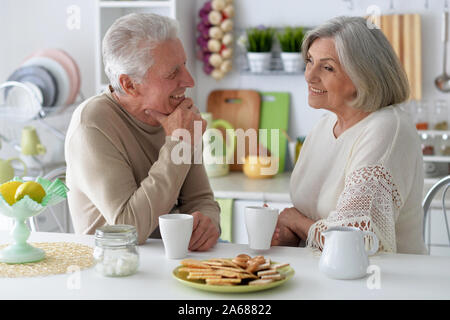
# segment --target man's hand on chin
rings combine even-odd
[[[209,217],[197,211],[198,212],[191,213],[194,219],[193,224],[193,230],[191,238],[189,245],[189,250],[194,251],[205,251],[214,246],[216,243],[220,235],[217,228]]]

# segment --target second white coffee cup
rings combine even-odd
[[[269,208],[269,207],[250,206],[245,208],[245,219],[248,238],[250,248],[256,250],[266,250],[270,249],[272,237],[277,223],[278,215],[278,209]]]
[[[193,229],[193,216],[188,214],[166,214],[159,217],[159,227],[165,250],[166,257],[170,259],[180,259],[185,258],[188,252],[188,248]]]

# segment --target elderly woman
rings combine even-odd
[[[110,89],[83,102],[74,113],[67,133],[65,151],[67,166],[68,202],[76,233],[93,234],[98,227],[108,224],[127,224],[136,226],[139,243],[144,243],[148,237],[159,237],[158,219],[160,215],[176,211],[194,215],[194,226],[189,249],[194,250],[207,250],[217,242],[220,233],[219,218],[220,209],[213,196],[203,164],[179,163],[171,156],[179,144],[188,142],[177,140],[177,129],[183,129],[193,135],[194,121],[202,121],[197,108],[193,105],[193,101],[185,96],[186,89],[194,86],[194,81],[186,67],[186,55],[178,35],[178,25],[175,20],[153,14],[130,14],[116,20],[107,32],[103,40],[103,57],[106,73],[110,81]],[[188,150],[194,152],[194,148],[182,148]]]
[[[311,107],[330,111],[321,118],[307,137],[291,177],[290,191],[293,208],[288,208],[280,213],[272,244],[297,246],[305,242],[310,247],[322,249],[324,244],[323,230],[335,226],[350,226],[375,232],[379,240],[380,251],[421,254],[426,253],[422,235],[423,215],[421,205],[423,187],[422,156],[418,137],[415,127],[409,117],[398,105],[409,98],[409,87],[406,75],[396,55],[388,41],[379,29],[369,28],[365,19],[360,17],[338,17],[308,32],[303,43],[302,52],[306,65],[305,79],[308,86],[308,102]]]

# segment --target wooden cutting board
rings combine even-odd
[[[236,129],[243,129],[245,131],[252,129],[258,133],[260,117],[260,112],[261,98],[259,93],[254,90],[214,90],[209,94],[207,102],[207,112],[212,113],[213,119],[223,119],[227,121]],[[235,156],[234,163],[230,165],[230,171],[242,171],[243,164],[237,164],[237,154],[235,151]],[[245,144],[246,148],[245,155],[248,155],[249,151],[249,139],[245,138]]]
[[[279,158],[279,168],[278,173],[284,172],[287,146],[287,139],[282,130],[288,131],[289,116],[290,96],[289,92],[260,92],[262,101],[261,102],[260,129],[267,129],[267,141],[261,141],[264,139],[260,139],[260,143],[264,145],[270,151],[271,155]],[[271,129],[278,129],[278,147],[272,145]]]
[[[411,99],[420,100],[422,99],[422,67],[421,50],[422,46],[421,41],[421,16],[418,14],[407,14],[399,15],[384,15],[379,18],[376,23],[386,36],[400,60],[408,77],[410,83],[411,95]]]

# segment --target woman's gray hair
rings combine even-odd
[[[309,48],[317,38],[330,38],[334,39],[337,53],[340,63],[356,88],[356,98],[349,103],[351,107],[365,111],[371,112],[387,106],[401,103],[407,100],[410,94],[410,89],[407,76],[395,52],[382,31],[362,17],[337,17],[314,29],[307,32],[302,47],[302,56],[306,59]]]
[[[103,61],[105,68],[105,72],[114,90],[124,94],[119,81],[120,74],[126,74],[131,77],[134,81],[141,82],[147,71],[154,63],[151,52],[160,42],[178,37],[178,22],[171,18],[149,13],[131,13],[116,20],[110,27],[103,38],[102,47]]]

